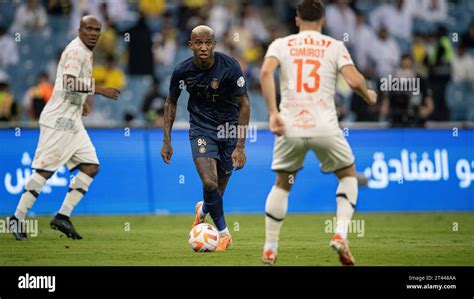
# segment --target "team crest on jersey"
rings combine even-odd
[[[217,78],[213,78],[213,80],[212,80],[210,85],[213,90],[214,88],[214,90],[219,88],[219,83]]]
[[[203,138],[199,138],[198,141],[199,151],[202,155],[203,154],[206,152],[206,140]]]

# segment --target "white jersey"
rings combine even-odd
[[[56,78],[53,93],[51,98],[47,103],[40,116],[39,124],[48,127],[63,131],[76,132],[84,129],[82,121],[82,113],[83,107],[88,95],[87,93],[71,92],[65,91],[63,87],[63,75],[69,75],[74,76],[89,86],[93,86],[92,74],[93,60],[92,51],[77,37],[67,45],[61,56],[57,69]]]
[[[340,131],[338,123],[334,98],[335,92],[337,75],[342,67],[353,64],[351,57],[343,43],[319,32],[310,30],[275,40],[269,47],[265,57],[273,57],[279,60],[280,68],[280,85],[281,93],[280,114],[284,121],[286,130],[285,137],[310,137],[335,135]]]

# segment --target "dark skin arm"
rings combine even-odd
[[[171,131],[176,115],[177,103],[177,99],[173,98],[172,96],[168,96],[165,102],[164,115],[164,138],[161,153],[163,161],[167,164],[171,163],[170,162],[173,151],[171,144]]]
[[[246,135],[246,130],[243,130],[243,136],[239,136],[236,147],[232,154],[232,158],[234,167],[238,170],[244,167],[246,160],[245,147]],[[242,96],[236,98],[237,103],[239,106],[239,116],[238,123],[239,127],[245,126],[246,129],[249,123],[250,115],[250,105],[248,95],[247,93]]]

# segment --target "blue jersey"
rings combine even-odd
[[[190,116],[190,135],[196,132],[206,132],[213,134],[217,132],[219,126],[223,125],[227,122],[232,125],[238,125],[239,107],[236,101],[236,97],[242,96],[247,93],[245,79],[239,64],[236,60],[220,52],[214,52],[214,64],[210,69],[204,70],[198,69],[194,63],[194,57],[189,58],[177,65],[172,75],[169,93],[171,97],[178,99],[183,88],[186,88],[190,96],[187,108]]]

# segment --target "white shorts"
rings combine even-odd
[[[286,137],[282,136],[276,137],[275,142],[273,155],[272,170],[291,173],[300,170],[303,166],[306,153],[311,149],[316,155],[320,163],[321,172],[327,173],[334,172],[348,167],[353,165],[355,160],[351,149],[346,139],[341,132],[333,136],[327,136],[307,138],[295,137]]]
[[[75,132],[70,132],[62,131],[43,126],[40,126],[40,135],[38,144],[32,165],[33,169],[55,172],[60,166],[65,164],[68,169],[71,170],[75,168],[80,164],[99,164],[95,149],[85,129]]]

